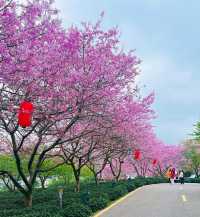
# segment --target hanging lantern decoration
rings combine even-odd
[[[25,101],[21,103],[20,106],[20,110],[21,112],[25,112],[32,113],[33,111],[33,104],[32,103],[28,101]]]
[[[141,154],[140,150],[135,150],[133,154],[134,156],[135,161],[136,160],[140,160],[141,158]]]
[[[28,101],[25,101],[21,103],[20,106],[18,117],[18,123],[21,127],[25,128],[31,126],[32,123],[31,122],[33,110],[33,105],[32,103]]]
[[[155,166],[157,164],[157,160],[155,158],[152,162],[153,166]]]
[[[24,113],[20,112],[18,116],[18,123],[21,127],[25,128],[31,126],[31,115],[27,113]]]

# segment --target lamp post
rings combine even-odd
[[[63,207],[63,195],[64,189],[61,185],[58,189],[59,198],[60,206],[61,210]]]

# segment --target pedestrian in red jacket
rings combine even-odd
[[[174,181],[176,174],[175,168],[172,168],[171,171],[170,180],[173,185],[174,183]]]

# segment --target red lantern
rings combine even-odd
[[[33,104],[31,102],[25,101],[21,103],[20,106],[18,118],[18,124],[22,127],[24,128],[27,127],[31,126],[31,121],[33,109]]]
[[[141,156],[141,154],[140,150],[135,150],[134,153],[134,159],[136,160],[140,160]]]
[[[31,126],[31,115],[27,113],[24,113],[20,112],[18,116],[18,124],[22,127],[24,128],[27,127]]]
[[[21,103],[20,106],[20,112],[26,113],[30,113],[30,115],[33,111],[33,104],[31,102],[25,101]]]
[[[157,160],[155,158],[152,162],[153,165],[155,166],[157,164]]]

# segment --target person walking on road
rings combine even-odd
[[[180,183],[183,184],[184,184],[184,173],[182,169],[179,174]]]
[[[171,171],[170,178],[171,184],[174,184],[174,181],[176,174],[175,168],[172,168]]]
[[[170,182],[171,177],[171,173],[172,167],[170,165],[168,169],[167,168],[166,176],[168,179],[170,184],[171,180]]]

